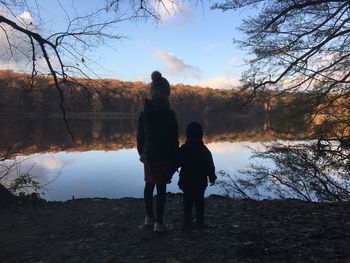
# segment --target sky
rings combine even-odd
[[[157,24],[153,19],[133,21],[125,21],[119,24],[116,29],[119,34],[124,36],[123,39],[101,45],[88,53],[89,66],[99,77],[131,81],[150,82],[150,75],[153,70],[158,70],[173,84],[180,83],[215,88],[230,88],[237,87],[241,73],[245,68],[244,60],[248,54],[232,42],[234,38],[242,39],[243,35],[237,28],[243,19],[253,14],[255,10],[246,10],[223,12],[216,10],[210,10],[210,3],[206,2],[199,3],[191,2],[177,2],[172,6],[168,0],[163,1],[168,7],[168,12],[160,9],[161,19]],[[66,26],[65,11],[73,16],[72,5],[76,6],[76,10],[82,13],[96,9],[103,1],[95,0],[63,0],[59,2],[55,0],[37,0],[39,9],[31,8],[25,9],[16,15],[24,21],[30,21],[35,25],[40,23],[40,27],[43,32],[53,32],[63,30]],[[2,61],[1,68],[24,69],[17,63]],[[4,45],[4,34],[0,34],[0,46]]]

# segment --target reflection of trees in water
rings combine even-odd
[[[5,152],[10,145],[12,148],[12,153],[22,153],[27,154],[46,151],[57,151],[68,150],[72,151],[101,150],[117,150],[123,148],[132,148],[136,146],[136,141],[135,136],[137,124],[137,118],[100,118],[78,118],[70,119],[69,121],[76,139],[73,143],[65,130],[64,122],[59,118],[45,118],[41,119],[29,118],[16,118],[0,119],[3,124],[0,133],[0,149],[1,153]],[[187,123],[192,120],[198,120],[203,124],[206,142],[229,141],[266,141],[274,139],[277,137],[284,138],[291,138],[294,134],[278,134],[271,130],[266,131],[263,119],[259,119],[250,117],[232,117],[227,114],[218,117],[196,118],[186,115],[186,117],[178,116],[179,124],[180,140],[184,141],[184,134]]]
[[[32,198],[45,197],[45,193],[50,193],[48,186],[59,178],[65,165],[75,160],[66,161],[51,154],[35,154],[27,156],[17,156],[16,158],[3,160],[0,163],[0,203],[3,203],[5,199],[4,193],[10,196],[9,198],[13,197],[10,193],[17,195],[23,198]]]
[[[46,173],[43,173],[42,169],[35,166],[35,163],[28,162],[30,158],[17,158],[13,160],[5,160],[0,163],[0,184],[13,193],[18,194],[22,193],[27,194],[33,192],[38,192],[41,188],[42,182],[45,178]]]
[[[118,119],[120,120],[86,118],[87,119],[71,119],[70,123],[77,139],[73,143],[65,130],[64,123],[60,118],[56,119],[55,118],[41,119],[21,118],[19,119],[13,119],[1,120],[7,123],[0,131],[0,148],[2,152],[11,144],[13,153],[22,152],[26,154],[45,151],[57,151],[69,149],[74,150],[75,148],[83,150],[102,149],[114,149],[123,146],[129,148],[131,144],[128,139],[133,134],[136,126],[136,119]]]
[[[288,145],[275,143],[268,146],[265,151],[255,152],[254,156],[261,159],[273,161],[273,167],[269,167],[265,165],[257,165],[253,163],[248,170],[243,171],[244,176],[229,177],[231,175],[223,174],[228,180],[222,183],[223,189],[234,197],[252,198],[260,196],[262,192],[266,192],[265,197],[271,195],[276,198],[295,198],[310,201],[341,201],[350,200],[350,150],[349,139],[334,139],[332,140],[324,140],[312,141],[301,143],[296,143]]]
[[[239,176],[232,181],[226,180],[225,188],[236,197],[257,197],[261,196],[260,190],[270,193],[275,197],[284,198],[288,197],[323,201],[350,200],[350,183],[349,140],[336,138],[331,140],[310,141],[306,143],[294,143],[289,145],[281,144],[270,144],[264,152],[256,152],[256,158],[273,161],[275,167],[265,167],[254,165],[254,159],[251,169],[245,172],[244,176]],[[107,118],[99,118],[71,119],[70,122],[77,140],[73,143],[65,130],[64,122],[59,118],[41,119],[24,118],[20,119],[1,119],[4,128],[0,129],[0,149],[3,155],[11,144],[13,154],[21,153],[25,155],[40,152],[75,151],[102,150],[116,150],[124,148],[132,148],[136,146],[135,133],[138,118],[125,118],[115,119]],[[282,134],[270,129],[265,130],[266,122],[262,119],[244,117],[236,118],[224,115],[219,117],[196,118],[204,125],[206,143],[224,141],[232,142],[243,141],[271,141],[277,139],[287,139],[306,138],[310,134],[300,134],[286,133]],[[187,122],[194,119],[190,116],[179,117],[180,140],[184,141],[184,133]],[[328,130],[322,129],[324,135],[327,131],[331,133],[335,130],[331,126]],[[274,122],[269,127],[275,127]]]

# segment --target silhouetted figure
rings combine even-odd
[[[176,168],[176,155],[179,147],[178,136],[178,127],[175,112],[170,109],[169,97],[170,95],[170,86],[168,81],[157,71],[152,73],[152,81],[150,89],[150,93],[151,99],[146,99],[144,103],[144,110],[140,113],[139,117],[137,135],[137,147],[140,159],[144,164],[145,183],[144,196],[146,211],[145,225],[150,226],[154,226],[154,231],[167,231],[166,227],[163,223],[163,215],[166,199],[166,184],[170,183]],[[155,186],[157,189],[157,199],[156,216],[154,219],[153,206],[153,193]]]
[[[202,126],[197,122],[190,122],[186,129],[186,142],[180,148],[178,154],[178,164],[181,168],[179,181],[178,183],[179,187],[183,192],[184,218],[184,229],[190,228],[192,223],[192,207],[194,203],[196,210],[196,224],[198,228],[203,227],[204,219],[204,193],[208,183],[208,177],[212,186],[216,180],[215,169],[211,153],[202,140],[203,133]]]

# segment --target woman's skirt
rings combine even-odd
[[[159,184],[166,184],[171,183],[171,179],[175,171],[174,169],[174,165],[172,163],[168,162],[147,161],[145,159],[144,164],[144,169],[145,181],[146,183]]]

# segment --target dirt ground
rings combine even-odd
[[[104,263],[127,262],[257,262],[350,262],[350,203],[309,203],[296,200],[272,201],[239,201],[217,196],[206,197],[206,222],[208,226],[201,230],[182,231],[182,194],[168,194],[165,216],[166,222],[171,229],[166,233],[156,233],[150,228],[143,227],[144,213],[143,199],[128,198],[116,199],[80,199],[64,202],[48,202],[37,204],[24,204],[0,209],[0,263],[31,262],[39,263],[58,262],[100,262]]]

